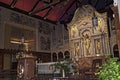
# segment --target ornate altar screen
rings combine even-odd
[[[69,45],[71,53],[71,55],[72,59],[79,60],[81,58],[86,58],[84,57],[90,58],[88,57],[102,56],[107,53],[108,54],[110,49],[109,48],[109,42],[107,26],[107,17],[106,13],[103,13],[101,14],[97,12],[90,6],[89,5],[85,5],[85,6],[78,8],[76,11],[72,21],[68,24],[69,36],[70,40],[69,38],[70,45]],[[97,16],[98,20],[98,26],[94,27],[93,27],[92,23],[92,19],[94,12],[95,11],[95,15]]]

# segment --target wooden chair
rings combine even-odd
[[[88,78],[89,76],[89,80],[96,80],[98,75],[96,74],[99,70],[99,67],[102,66],[102,59],[95,59],[92,61],[92,65],[91,68],[85,71],[85,78],[86,76]]]

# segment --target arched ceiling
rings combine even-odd
[[[0,0],[0,6],[8,8],[12,10],[19,11],[17,12],[23,13],[29,16],[36,17],[36,18],[48,21],[55,23],[59,21],[62,23],[66,23],[70,21],[72,18],[76,9],[81,6],[84,5],[89,4],[93,6],[96,10],[100,12],[106,9],[106,7],[107,7],[112,4],[113,4],[113,0]]]

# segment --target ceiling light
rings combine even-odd
[[[118,4],[117,0],[114,0],[114,1],[113,5],[116,6],[118,5],[117,2]]]

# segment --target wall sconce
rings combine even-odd
[[[93,14],[92,21],[93,27],[97,27],[98,25],[98,19],[95,13],[95,10]]]

